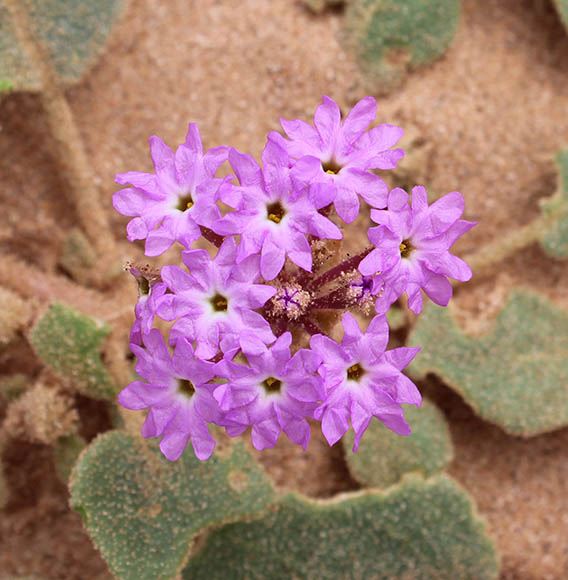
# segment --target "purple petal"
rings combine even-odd
[[[298,232],[290,231],[290,238],[288,248],[288,256],[293,263],[311,273],[312,265],[312,258],[311,247],[304,234]]]
[[[369,172],[354,168],[347,168],[345,171],[345,178],[343,171],[340,176],[343,179],[348,180],[350,188],[357,192],[365,202],[375,208],[384,208],[387,206],[388,188],[386,184],[380,177]]]
[[[428,196],[426,190],[423,186],[415,186],[412,190],[412,200],[411,204],[413,212],[415,216],[420,214],[428,209]]]
[[[148,230],[146,224],[142,218],[133,218],[127,225],[127,239],[130,241],[141,239],[145,239],[148,234]]]
[[[227,161],[229,153],[229,147],[225,146],[222,146],[214,148],[208,150],[203,157],[203,164],[207,175],[213,176],[216,172],[218,168],[223,162]]]
[[[270,194],[275,195],[287,194],[291,190],[290,173],[289,169],[290,165],[290,160],[286,151],[273,141],[268,140],[262,154],[263,171],[264,181],[266,189]]]
[[[353,190],[345,183],[341,181],[336,181],[337,193],[333,203],[339,217],[345,222],[350,223],[355,220],[359,212],[360,205],[357,193]]]
[[[429,223],[432,236],[436,236],[441,234],[448,230],[461,216],[465,208],[465,201],[461,193],[457,192],[451,192],[442,197],[429,207]]]
[[[254,309],[260,308],[272,297],[276,294],[277,290],[275,287],[268,285],[253,284],[248,288],[247,295],[247,299],[251,308]]]
[[[378,315],[373,318],[369,324],[365,334],[369,339],[367,344],[372,352],[374,357],[377,357],[383,353],[388,343],[389,335],[389,329],[387,320],[385,315]]]
[[[337,103],[332,99],[324,95],[322,100],[322,104],[317,107],[314,116],[314,124],[326,149],[331,153],[338,137],[340,128],[341,114]]]
[[[384,360],[399,370],[406,368],[412,361],[421,349],[421,347],[401,347],[389,350],[384,353]]]
[[[139,216],[143,214],[149,200],[148,196],[140,189],[130,187],[128,188],[122,189],[113,194],[112,198],[112,202],[114,209],[124,216]]]
[[[190,272],[191,276],[204,292],[209,288],[210,283],[211,258],[209,254],[206,250],[198,249],[196,250],[187,250],[182,252],[182,260]]]
[[[294,141],[297,141],[312,149],[318,151],[320,144],[319,137],[317,131],[310,125],[304,121],[298,119],[289,121],[282,118],[280,118],[281,126],[289,138]]]
[[[349,413],[347,408],[332,408],[325,411],[322,418],[322,432],[329,444],[331,446],[341,439],[349,428]]]
[[[337,188],[333,179],[328,181],[313,183],[309,188],[309,197],[316,209],[320,209],[328,205],[334,201],[337,195]]]
[[[284,265],[286,253],[280,244],[278,244],[270,232],[266,237],[262,246],[262,250],[260,268],[262,276],[266,280],[273,280],[281,271]]]
[[[175,158],[172,149],[165,144],[158,136],[152,136],[149,140],[152,160],[155,168],[157,177],[166,181],[166,183],[175,183],[175,170],[174,166]]]
[[[298,160],[292,167],[290,171],[290,176],[294,185],[297,189],[301,189],[304,186],[311,183],[315,180],[322,177],[322,166],[321,161],[318,157],[307,155],[305,155]]]
[[[363,134],[357,144],[358,149],[364,149],[377,153],[386,151],[390,149],[402,138],[404,131],[401,127],[385,123],[371,129],[367,132]]]
[[[452,287],[449,281],[444,276],[432,274],[428,276],[424,283],[423,288],[424,291],[433,302],[441,306],[447,306],[453,294]]]
[[[409,207],[409,197],[408,193],[401,188],[395,188],[389,193],[388,200],[388,210],[397,212],[405,210]]]
[[[305,451],[308,445],[310,438],[310,428],[308,423],[305,418],[297,416],[278,406],[276,406],[276,413],[282,429],[290,439],[294,443],[302,446],[303,450]]]
[[[193,152],[201,156],[203,152],[202,142],[198,126],[194,123],[189,123],[187,132],[186,136],[185,145]]]
[[[212,455],[216,445],[215,439],[208,433],[205,436],[201,435],[193,435],[190,437],[192,445],[194,449],[195,454],[198,459],[202,461],[206,460]]]
[[[344,330],[344,334],[342,342],[342,346],[358,341],[364,336],[356,320],[350,313],[346,312],[342,318],[342,323]]]
[[[151,231],[148,234],[145,245],[145,255],[151,257],[155,257],[160,255],[167,251],[171,247],[175,240],[175,236],[171,229],[165,223],[157,229]]]
[[[331,361],[341,364],[349,361],[343,348],[334,341],[326,336],[319,334],[311,337],[310,342],[310,348],[320,355],[324,360],[324,365],[326,361]]]
[[[195,283],[191,276],[177,266],[171,265],[167,265],[162,267],[160,274],[163,280],[171,291],[175,293],[181,292],[195,288]]]
[[[118,396],[118,403],[125,408],[133,410],[142,410],[160,402],[168,396],[168,388],[153,386],[141,381],[134,381],[121,391]]]
[[[318,212],[314,212],[310,217],[308,225],[308,233],[309,233],[322,239],[342,239],[342,235],[341,231],[336,224]]]
[[[380,247],[374,249],[360,262],[358,269],[361,274],[365,276],[369,276],[388,271],[400,261],[400,252],[391,246],[382,248]],[[381,228],[384,226],[378,226]]]
[[[262,172],[260,167],[256,161],[250,155],[242,154],[232,147],[229,152],[228,159],[239,180],[239,184],[248,186],[255,185],[260,185],[262,182]]]
[[[351,146],[361,135],[373,120],[375,119],[377,106],[376,101],[373,97],[369,96],[360,100],[351,110],[345,119],[341,130],[342,136],[342,150],[347,151]]]
[[[253,446],[258,450],[274,447],[280,434],[281,429],[275,417],[271,417],[252,426],[251,434]]]

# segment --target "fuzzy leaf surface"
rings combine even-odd
[[[355,57],[362,70],[377,81],[377,85],[383,90],[391,88],[403,80],[406,73],[434,61],[443,55],[454,38],[459,23],[460,5],[459,0],[443,0],[435,2],[426,2],[422,0],[353,0],[346,8],[346,28],[344,34],[346,45],[355,53]]]
[[[73,386],[82,393],[93,398],[113,398],[116,394],[115,386],[101,359],[103,343],[110,331],[110,327],[102,322],[84,315],[70,307],[60,303],[54,303],[48,309],[36,322],[29,335],[30,342],[39,357],[58,374],[73,381]]]
[[[448,477],[439,476],[426,481],[416,476],[410,476],[384,494],[373,490],[343,495],[332,501],[314,501],[294,495],[284,496],[269,515],[255,522],[230,524],[213,532],[206,541],[201,551],[192,558],[183,573],[183,580],[301,580],[389,580],[393,579],[432,580],[496,580],[498,573],[497,557],[492,541],[485,535],[485,526],[474,513],[471,498]]]
[[[522,436],[530,436],[549,431],[568,425],[568,313],[541,296],[525,290],[517,290],[512,293],[497,318],[491,331],[480,337],[468,336],[456,323],[450,310],[429,304],[421,316],[414,331],[409,338],[410,343],[427,345],[408,369],[415,376],[423,376],[429,373],[435,373],[462,396],[469,405],[483,418],[500,426],[509,433]]]
[[[564,150],[559,153],[556,158],[559,178],[559,189],[554,195],[547,199],[541,200],[541,206],[543,213],[551,219],[552,225],[545,230],[541,238],[541,242],[546,252],[551,255],[558,258],[568,258],[568,150]],[[568,19],[568,2],[566,2],[566,14]]]
[[[269,481],[244,448],[237,444],[216,452],[209,460],[201,462],[187,449],[178,462],[170,462],[162,456],[154,439],[148,442],[114,430],[97,437],[80,457],[71,477],[71,504],[82,516],[90,536],[116,577],[123,580],[163,580],[176,578],[191,547],[192,539],[206,527],[257,516],[264,511],[273,498],[273,491]]]
[[[349,468],[355,479],[364,486],[383,489],[398,482],[404,474],[413,472],[428,476],[443,471],[453,458],[453,449],[448,426],[441,412],[432,402],[425,400],[420,408],[410,405],[405,406],[404,415],[412,430],[411,436],[401,436],[388,429],[379,420],[372,420],[363,437],[357,452],[352,452],[354,437],[353,431],[349,430],[343,439],[346,460]]]
[[[60,78],[67,82],[80,79],[87,67],[92,64],[101,51],[112,26],[122,13],[126,0],[98,0],[94,2],[86,2],[82,0],[29,0],[30,18],[34,33],[41,42]],[[30,61],[15,32],[11,16],[3,1],[0,0],[0,91],[15,90],[37,90],[41,88],[39,76]]]

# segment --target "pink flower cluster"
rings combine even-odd
[[[468,265],[448,251],[454,242],[476,224],[461,219],[465,204],[461,194],[453,191],[429,206],[424,187],[414,187],[411,196],[399,187],[391,191],[374,170],[394,169],[405,153],[394,147],[402,135],[402,128],[386,124],[367,129],[376,116],[376,101],[371,97],[362,98],[342,121],[338,104],[326,96],[315,112],[313,126],[301,120],[281,121],[285,135],[270,133],[259,165],[252,157],[225,146],[204,151],[197,125],[190,124],[185,142],[174,152],[157,137],[149,139],[155,173],[130,172],[117,175],[117,183],[131,186],[114,193],[113,202],[116,211],[131,218],[127,228],[129,241],[144,240],[146,256],[159,256],[178,241],[183,265],[164,265],[158,275],[147,276],[139,269],[132,269],[141,290],[131,334],[131,348],[137,359],[137,379],[120,392],[119,403],[129,409],[148,410],[143,429],[143,437],[161,437],[160,448],[168,459],[177,460],[190,440],[198,459],[210,458],[216,444],[208,425],[218,425],[234,438],[250,428],[253,445],[258,449],[273,447],[282,431],[305,450],[310,438],[310,420],[321,421],[322,432],[331,446],[352,427],[355,433],[354,452],[373,416],[401,436],[411,434],[403,412],[403,404],[421,405],[421,396],[415,385],[402,372],[420,349],[403,347],[387,350],[389,330],[385,314],[391,305],[406,292],[410,309],[419,314],[422,308],[422,291],[437,304],[447,305],[453,292],[447,277],[466,282],[472,275]],[[361,200],[371,208],[371,218],[377,225],[368,230],[369,245],[356,255],[339,260],[337,246],[345,227],[360,214]],[[331,338],[340,319],[344,330],[341,343]],[[217,171],[226,162],[235,174],[220,178]],[[211,250],[191,248],[199,240],[208,240]],[[369,323],[363,332],[354,314]]]

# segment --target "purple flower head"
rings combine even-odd
[[[181,144],[174,153],[161,139],[155,136],[149,139],[155,173],[129,172],[116,175],[116,183],[134,186],[120,190],[113,195],[113,207],[123,215],[133,217],[126,228],[129,241],[146,239],[145,251],[148,256],[162,255],[176,240],[186,247],[201,236],[200,225],[207,226],[221,215],[216,204],[218,190],[224,180],[213,178],[220,165],[227,159],[228,147],[213,148],[204,153],[197,124],[190,123],[185,143]]]
[[[189,440],[193,446],[196,456],[201,460],[210,458],[215,446],[215,441],[208,429],[208,422],[220,423],[221,413],[212,394],[217,385],[208,383],[215,376],[215,364],[197,359],[194,355],[193,349],[187,340],[179,339],[172,355],[169,350],[160,332],[154,328],[144,338],[147,350],[135,344],[131,344],[131,350],[138,358],[136,369],[139,376],[143,379],[132,382],[119,394],[118,401],[123,407],[133,410],[149,409],[141,432],[144,437],[162,437],[159,447],[167,459],[174,461],[179,459]]]
[[[233,148],[229,153],[229,161],[239,179],[240,186],[223,187],[220,191],[220,200],[235,209],[211,226],[216,233],[222,235],[241,235],[236,260],[238,264],[249,256],[260,253],[260,270],[264,279],[272,280],[280,273],[287,257],[294,263],[305,270],[312,271],[312,255],[310,245],[306,237],[309,233],[316,238],[341,239],[342,235],[338,227],[320,213],[304,192],[294,187],[290,178],[289,159],[285,151],[275,143],[268,142],[262,155],[263,171],[252,157],[240,153]]]
[[[282,429],[294,443],[306,448],[310,438],[310,428],[306,418],[312,418],[314,410],[324,396],[321,379],[316,373],[321,361],[318,355],[308,349],[301,349],[292,356],[290,352],[291,332],[283,333],[269,350],[253,333],[244,333],[241,337],[241,346],[250,366],[240,365],[225,359],[216,365],[218,376],[226,378],[228,382],[217,387],[213,394],[224,414],[223,424],[231,437],[240,436],[250,425],[253,445],[259,450],[274,447]]]
[[[190,273],[176,266],[164,266],[161,271],[162,279],[172,293],[161,296],[156,311],[158,316],[167,321],[178,320],[171,329],[170,341],[173,345],[181,336],[196,342],[196,355],[206,360],[216,356],[220,347],[223,352],[238,348],[238,339],[241,332],[247,329],[255,332],[262,342],[271,343],[276,339],[267,321],[254,310],[262,307],[277,291],[274,287],[263,284],[255,284],[259,277],[259,256],[251,256],[236,265],[237,248],[235,240],[231,238],[224,241],[213,261],[206,250],[190,250],[182,252],[182,258]]]
[[[321,334],[312,337],[310,345],[313,351],[321,355],[323,362],[319,370],[324,382],[327,395],[322,405],[315,410],[315,418],[322,421],[322,431],[330,445],[334,444],[348,431],[350,421],[355,433],[354,452],[358,449],[360,440],[372,417],[376,417],[391,430],[402,435],[409,435],[411,430],[404,419],[402,403],[421,405],[421,396],[415,385],[400,371],[412,361],[419,349],[402,347],[385,352],[389,331],[385,315],[377,315],[371,320],[366,333],[362,333],[354,317],[346,312],[342,318],[344,333],[341,345]]]
[[[452,287],[446,276],[461,281],[468,281],[472,275],[470,267],[461,259],[451,254],[449,249],[459,237],[474,227],[477,223],[460,219],[465,207],[463,196],[458,192],[450,192],[429,206],[425,187],[417,186],[412,189],[412,205],[409,205],[409,196],[403,189],[397,188],[390,191],[387,210],[371,210],[371,218],[380,225],[368,230],[369,239],[375,247],[360,263],[359,270],[363,275],[381,274],[377,279],[382,283],[382,290],[376,301],[376,312],[384,312],[406,291],[410,310],[421,313],[423,300],[420,288],[437,304],[446,306],[452,295]]]
[[[359,195],[372,207],[382,208],[386,207],[388,188],[382,179],[368,170],[375,169],[393,169],[404,155],[403,149],[391,149],[403,135],[403,129],[392,125],[384,124],[366,131],[376,115],[376,100],[372,97],[366,97],[357,103],[342,122],[339,106],[330,98],[324,95],[322,104],[317,107],[314,116],[314,127],[301,120],[288,121],[281,118],[281,124],[289,140],[274,131],[267,137],[285,148],[291,159],[296,160],[291,173],[293,181],[301,186],[310,185],[310,196],[318,208],[333,202],[338,215],[347,223],[353,222],[359,212]]]

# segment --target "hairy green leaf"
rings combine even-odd
[[[29,4],[31,21],[34,33],[45,48],[60,78],[65,81],[78,80],[99,54],[112,27],[123,11],[125,0],[98,0],[94,2],[86,2],[82,0],[30,0]],[[15,32],[11,15],[2,0],[0,0],[0,91],[11,90],[40,90],[39,75],[30,61]]]
[[[96,398],[111,398],[116,396],[116,389],[101,359],[102,345],[110,330],[106,324],[84,315],[61,303],[54,303],[48,309],[36,322],[29,335],[30,342],[39,357],[56,372],[62,376],[71,379],[75,388],[84,394]]]
[[[412,434],[407,437],[394,433],[377,420],[372,420],[362,439],[357,454],[351,451],[354,440],[354,433],[350,429],[343,439],[346,460],[352,474],[363,486],[385,488],[398,482],[406,473],[415,472],[428,476],[444,470],[453,457],[453,450],[449,430],[443,415],[432,402],[425,400],[420,408],[410,405],[405,406],[405,417],[412,429]]]
[[[515,435],[530,436],[568,425],[568,313],[542,297],[530,292],[517,290],[512,293],[489,333],[480,337],[469,336],[457,326],[451,310],[428,304],[409,339],[409,343],[427,345],[411,364],[410,372],[417,376],[435,373],[460,394],[481,417],[499,425],[506,431]]]
[[[225,449],[217,450],[209,460],[200,462],[188,448],[178,462],[170,462],[162,456],[155,441],[146,442],[118,431],[112,431],[99,436],[80,457],[72,475],[70,485],[72,506],[81,513],[89,533],[115,576],[124,580],[162,580],[176,578],[191,547],[192,539],[205,527],[256,516],[264,511],[273,498],[273,490],[267,478],[241,445],[228,443]]]
[[[363,71],[376,80],[377,86],[380,90],[388,90],[402,81],[406,73],[434,61],[443,55],[454,38],[459,22],[460,4],[459,0],[443,0],[435,2],[427,2],[423,0],[354,0],[347,6],[346,15],[345,43],[354,52],[357,61]]]
[[[319,502],[292,495],[283,497],[272,513],[255,522],[231,524],[213,532],[208,538],[201,551],[192,558],[183,573],[183,580],[300,580],[404,580],[488,580],[497,578],[498,566],[495,548],[485,533],[485,526],[474,514],[471,498],[448,477],[440,476],[426,481],[416,476],[408,476],[401,485],[391,488],[384,494],[374,491],[345,494],[332,501]]]
[[[556,159],[559,177],[559,189],[552,197],[542,200],[541,205],[542,211],[550,220],[552,225],[545,229],[541,238],[541,242],[546,252],[555,257],[564,258],[568,258],[568,150],[564,150],[559,153]]]

